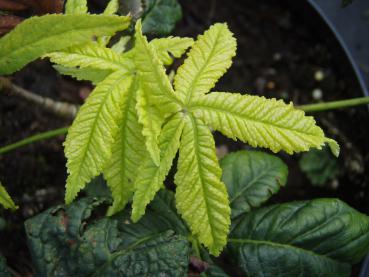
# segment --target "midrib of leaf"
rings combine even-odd
[[[111,90],[105,94],[103,98],[103,101],[101,101],[97,112],[95,117],[94,118],[92,126],[90,133],[89,131],[88,141],[85,148],[84,148],[82,156],[82,158],[83,162],[86,158],[87,153],[90,151],[90,146],[92,138],[92,136],[91,134],[95,132],[96,126],[97,125],[96,123],[98,119],[102,109],[102,104],[106,102],[106,100],[111,92]],[[122,79],[126,78],[126,75],[122,75],[119,79],[115,81],[113,86],[110,87],[115,87],[117,83],[119,83]],[[78,174],[75,176],[79,176],[81,173],[82,166],[79,166],[78,170]],[[92,159],[94,163],[95,163],[94,159]]]
[[[206,189],[204,185],[203,174],[202,175],[203,171],[201,164],[201,160],[199,156],[199,150],[198,135],[198,131],[195,119],[194,120],[193,115],[189,114],[189,117],[191,121],[192,127],[193,125],[194,135],[194,146],[195,154],[197,162],[196,164],[198,168],[199,174],[199,178],[201,182],[201,188],[202,194],[206,208],[206,216],[211,227],[212,242],[214,243],[214,239],[216,236],[214,235],[213,226],[213,222],[210,218],[209,216],[210,212],[208,207],[209,205],[207,197],[205,197],[205,193]]]
[[[187,106],[192,98],[192,96],[194,89],[194,84],[196,84],[200,75],[202,75],[202,73],[207,66],[210,59],[214,54],[215,49],[219,40],[220,36],[219,32],[218,31],[217,36],[215,42],[207,58],[206,57],[206,61],[201,67],[201,68],[195,77],[189,90],[186,97],[185,104]],[[201,50],[200,50],[201,52],[203,51]]]
[[[161,236],[161,235],[166,233],[167,232],[163,232],[159,233],[155,233],[151,234],[139,239],[139,240],[124,248],[113,253],[110,257],[100,268],[96,270],[92,277],[96,277],[100,276],[99,274],[106,268],[111,265],[112,262],[119,256],[123,255],[127,255],[134,251],[137,247],[149,240],[154,239]],[[157,247],[157,245],[153,246],[149,246],[145,248],[147,249],[151,249],[149,248]]]
[[[289,249],[293,251],[304,252],[310,255],[318,257],[320,259],[325,259],[335,263],[348,264],[337,260],[335,260],[327,256],[313,252],[313,251],[287,244],[278,243],[270,241],[260,240],[245,239],[229,238],[227,243],[244,244],[252,244],[256,245],[265,244],[271,246]]]
[[[219,109],[211,106],[202,104],[203,105],[195,104],[194,104],[189,107],[189,111],[195,113],[197,108],[201,108],[205,110],[212,110],[218,113],[228,114],[234,117],[238,117],[242,120],[249,121],[255,124],[265,125],[272,126],[277,129],[281,131],[280,132],[285,138],[289,140],[289,139],[285,137],[284,131],[286,130],[291,132],[295,132],[303,135],[304,136],[315,137],[317,136],[310,133],[305,132],[301,130],[291,128],[291,129],[285,127],[281,125],[274,123],[270,123],[270,122],[257,119],[248,117],[244,115],[241,115],[237,113],[234,113],[228,110]],[[284,117],[289,114],[287,112]],[[270,133],[266,128],[266,130],[270,135]],[[278,119],[282,119],[283,117],[282,117]],[[232,125],[234,124],[229,124]]]

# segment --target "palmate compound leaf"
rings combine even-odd
[[[180,96],[183,102],[188,104],[191,98],[200,95],[207,93],[212,89],[218,80],[227,70],[231,65],[233,56],[235,56],[236,50],[236,41],[232,34],[229,30],[227,24],[222,24],[218,23],[213,25],[202,35],[200,35],[192,47],[185,62],[178,70],[174,80],[174,84],[176,91]]]
[[[0,182],[0,205],[1,205],[6,209],[16,210],[18,208],[13,201],[9,195],[6,190]]]
[[[230,222],[230,210],[228,197],[226,188],[223,182],[221,182],[221,172],[215,152],[215,145],[211,130],[200,120],[190,115],[185,118],[185,124],[181,140],[179,153],[178,170],[175,176],[177,209],[190,227],[192,234],[198,237],[199,241],[205,245],[213,255],[218,255],[225,245],[226,245]]]
[[[325,137],[323,131],[317,126],[313,117],[305,116],[304,112],[300,110],[294,109],[292,103],[288,105],[281,100],[267,99],[263,97],[219,92],[212,92],[212,93],[194,98],[191,102],[190,107],[191,112],[215,129],[221,132],[225,135],[233,139],[238,139],[249,144],[254,147],[261,147],[268,148],[275,152],[283,150],[290,154],[295,152],[308,151],[311,147],[321,149],[324,144],[328,143],[333,153],[338,157],[339,151],[339,145],[333,140]]]
[[[303,201],[281,204],[259,209],[244,215],[233,223],[228,246],[231,255],[236,258],[238,264],[247,276],[307,276],[350,276],[350,265],[359,262],[362,257],[369,252],[369,217],[358,212],[339,200],[335,199],[318,199],[310,201]]]
[[[128,26],[130,21],[130,17],[124,17],[101,15],[64,15],[54,14],[40,17],[33,17],[24,21],[20,24],[10,33],[0,39],[0,74],[10,74],[18,70],[28,63],[39,57],[51,52],[56,51],[76,45],[91,41],[92,36],[111,35],[120,30],[125,30]]]
[[[153,199],[155,195],[164,185],[164,181],[171,167],[180,144],[180,139],[184,126],[184,120],[181,114],[177,113],[164,125],[159,139],[160,159],[160,164],[156,165],[152,159],[146,159],[143,164],[138,170],[139,174],[134,185],[135,190],[133,199],[132,210],[132,219],[135,223],[144,215],[147,204]]]
[[[281,159],[273,155],[258,151],[237,151],[239,152],[229,154],[219,162],[222,169],[222,181],[226,184],[229,196],[233,219],[243,214],[251,211],[251,209],[258,207],[270,198],[274,194],[278,192],[280,188],[286,184],[288,172],[288,169]]]
[[[134,61],[139,75],[141,93],[139,93],[137,109],[139,117],[139,121],[143,126],[143,134],[146,140],[146,147],[156,165],[160,165],[160,154],[158,142],[161,127],[166,117],[175,112],[179,111],[180,107],[180,102],[174,93],[173,89],[164,68],[163,64],[161,63],[153,46],[149,44],[146,37],[142,35],[141,23],[139,20],[136,24]]]
[[[146,150],[144,138],[142,134],[142,127],[139,123],[137,113],[135,108],[138,83],[137,77],[135,77],[130,88],[127,92],[121,111],[122,117],[117,135],[112,150],[112,155],[104,170],[104,176],[112,192],[114,202],[108,213],[110,215],[124,209],[124,208],[133,195],[134,183],[138,174],[142,172],[138,170],[144,159],[148,154]]]
[[[122,117],[122,109],[132,82],[132,77],[117,71],[111,75],[98,85],[78,112],[77,116],[68,132],[65,144],[65,154],[68,160],[67,167],[69,175],[67,180],[66,191],[66,203],[70,203],[91,179],[101,173],[112,154],[112,147],[118,131]]]

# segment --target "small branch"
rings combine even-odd
[[[296,106],[296,108],[303,110],[306,112],[314,112],[330,110],[334,109],[345,108],[360,105],[369,104],[369,97],[360,97],[362,98],[357,98],[345,100],[336,101],[319,103],[315,104],[311,104],[299,106]]]
[[[31,102],[36,104],[45,110],[55,114],[62,117],[70,119],[74,119],[79,108],[79,106],[64,102],[56,101],[50,98],[40,96],[34,93],[24,89],[12,83],[9,79],[0,76],[0,90],[3,89],[9,90],[13,94],[21,97]]]
[[[0,148],[0,155],[30,144],[40,141],[52,138],[57,136],[62,135],[67,133],[69,127],[65,127],[63,128],[57,129],[45,132],[29,137],[17,142]]]

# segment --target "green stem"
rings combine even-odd
[[[52,138],[57,136],[62,135],[67,133],[69,127],[65,127],[63,128],[57,129],[38,134],[27,138],[17,142],[0,148],[0,154],[4,154],[11,151],[16,149],[30,144],[36,142]]]
[[[345,100],[336,101],[319,103],[315,104],[311,104],[299,106],[296,106],[296,108],[303,110],[306,112],[313,112],[324,111],[328,110],[335,109],[350,107],[360,105],[369,104],[369,97],[360,97],[362,98],[357,98]]]

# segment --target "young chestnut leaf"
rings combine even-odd
[[[20,69],[28,63],[39,57],[51,52],[59,50],[90,41],[93,36],[107,35],[111,35],[120,30],[123,30],[128,27],[130,21],[130,17],[99,15],[67,15],[54,14],[38,17],[33,17],[24,21],[20,24],[11,32],[0,39],[0,74],[10,74]]]
[[[87,0],[67,0],[66,4],[65,5],[65,13],[68,14],[87,14],[88,12]]]
[[[146,97],[145,105],[166,111],[172,117],[179,112],[185,125],[180,144],[178,171],[175,178],[177,207],[193,233],[210,251],[214,255],[218,255],[226,243],[230,220],[229,200],[225,186],[220,179],[221,173],[215,153],[215,147],[208,124],[212,127],[233,138],[238,138],[255,146],[262,146],[275,151],[284,150],[289,153],[308,150],[312,147],[320,148],[325,142],[329,143],[337,155],[338,145],[334,141],[325,137],[323,132],[311,117],[306,117],[302,111],[295,110],[292,105],[286,105],[282,101],[268,100],[262,97],[224,93],[214,93],[206,94],[215,84],[219,77],[223,75],[231,64],[231,60],[235,53],[235,41],[226,24],[215,24],[194,43],[185,62],[178,70],[175,80],[176,91],[174,93],[156,53],[142,36],[139,21],[136,26],[136,47],[141,50],[135,53],[136,64],[139,74],[145,76],[140,80],[143,93]],[[147,132],[145,137],[151,141],[147,148],[157,155],[161,151],[157,145],[158,127],[162,125],[161,121],[154,132],[149,127],[156,124],[148,120],[145,124]],[[140,201],[144,199],[144,207],[153,196],[152,189],[148,191],[149,197],[133,199],[133,207],[142,207]],[[148,119],[149,108],[137,108],[138,116]],[[155,166],[167,168],[167,160],[161,165],[162,161],[152,156]],[[137,221],[143,213],[134,212],[133,217]],[[160,136],[165,136],[165,130],[161,130]],[[146,192],[145,188],[134,187]],[[179,108],[171,108],[175,103]],[[159,190],[155,182],[154,190]]]
[[[174,91],[166,74],[163,65],[160,61],[155,50],[154,46],[149,44],[146,37],[142,35],[142,30],[141,21],[139,20],[136,25],[136,31],[135,36],[136,42],[134,55],[134,59],[139,76],[141,92],[137,106],[139,121],[143,126],[143,134],[146,140],[146,146],[155,164],[159,166],[160,160],[160,152],[158,144],[161,126],[162,126],[166,117],[171,114],[179,111],[179,100],[174,93]],[[154,107],[166,107],[159,109]]]
[[[65,154],[67,158],[67,169],[69,174],[66,186],[66,195],[65,199],[68,204],[72,202],[80,190],[84,188],[89,181],[100,174],[111,157],[112,153],[112,147],[116,139],[116,135],[121,124],[122,116],[121,110],[123,108],[132,83],[132,76],[126,76],[123,72],[117,71],[108,77],[96,87],[79,111],[76,118],[68,131],[65,143]]]
[[[307,151],[312,147],[320,149],[327,143],[333,147],[332,152],[337,156],[339,151],[338,146],[333,140],[325,137],[321,128],[317,126],[313,117],[305,115],[303,111],[295,109],[291,103],[288,105],[281,100],[267,99],[263,97],[221,92],[213,92],[207,95],[194,98],[190,104],[190,110],[197,116],[202,119],[214,129],[235,140],[238,139],[255,147],[259,147],[268,148],[276,153],[283,150],[290,154],[296,152]]]
[[[5,209],[9,209],[14,210],[18,209],[18,205],[17,207],[5,189],[0,182],[0,203]]]
[[[230,209],[227,191],[224,183],[220,180],[221,176],[221,170],[215,152],[215,143],[210,130],[201,120],[190,115],[185,117],[185,125],[181,139],[178,164],[178,170],[175,176],[176,192],[176,200],[178,211],[189,225],[192,232],[209,250],[211,254],[217,256],[226,244],[230,221]]]
[[[120,112],[122,113],[122,117],[116,138],[112,148],[112,155],[103,172],[108,185],[112,192],[113,200],[113,204],[108,211],[108,215],[112,215],[122,210],[131,199],[134,191],[134,184],[137,177],[137,171],[140,166],[148,155],[145,145],[145,141],[142,132],[142,125],[138,122],[138,118],[136,110],[136,97],[138,85],[138,77],[134,77],[130,88],[127,92],[123,106]]]
[[[180,139],[184,126],[184,121],[182,115],[176,113],[164,126],[159,138],[160,160],[159,166],[156,165],[152,159],[146,159],[144,163],[140,168],[140,175],[138,176],[134,185],[135,192],[134,193],[132,208],[132,220],[135,222],[144,215],[147,204],[151,202],[155,195],[164,185],[164,181],[171,167],[180,144]]]
[[[192,98],[198,95],[202,95],[209,92],[214,86],[220,77],[225,73],[232,63],[232,59],[236,54],[236,41],[233,35],[228,28],[227,24],[222,24],[218,23],[211,26],[204,34],[199,36],[189,53],[187,58],[184,63],[178,70],[174,80],[174,84],[176,91],[181,98],[183,102],[187,105]]]

